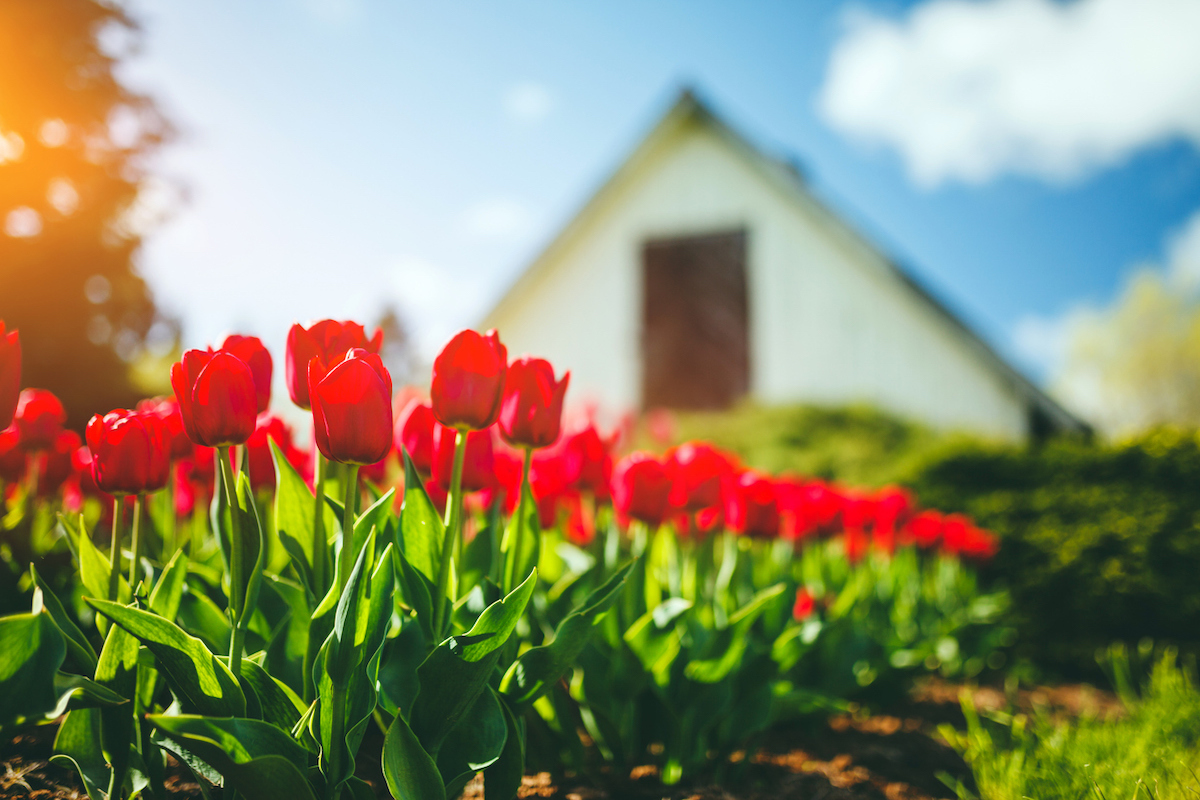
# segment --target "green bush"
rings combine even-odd
[[[1003,580],[1012,594],[1014,619],[1022,635],[1018,653],[1042,665],[1070,673],[1094,667],[1093,653],[1116,639],[1133,643],[1146,637],[1175,642],[1190,652],[1200,649],[1200,455],[1200,443],[1195,434],[1162,429],[1131,441],[1110,445],[1064,439],[1029,448],[961,444],[933,456],[913,472],[910,482],[924,504],[946,511],[962,511],[1001,536],[1001,549],[990,569],[991,576]]]

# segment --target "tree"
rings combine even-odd
[[[1069,324],[1066,356],[1062,369],[1054,382],[1055,393],[1109,434],[1128,434],[1166,423],[1200,428],[1200,304],[1195,289],[1180,282],[1175,273],[1146,268],[1136,274],[1110,308],[1077,313]]]
[[[146,350],[148,333],[172,338],[174,329],[158,317],[149,289],[135,269],[146,216],[137,201],[149,178],[147,159],[173,132],[151,98],[123,86],[114,73],[119,60],[131,54],[139,34],[136,22],[112,0],[0,0],[0,73],[4,78],[0,109],[0,319],[20,330],[24,352],[24,385],[51,389],[65,402],[71,426],[81,427],[90,414],[132,404],[139,396],[130,379],[130,367]]]

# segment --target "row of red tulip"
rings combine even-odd
[[[481,506],[501,499],[511,514],[520,500],[522,480],[528,479],[544,528],[565,518],[567,532],[581,542],[591,539],[594,504],[611,504],[620,519],[656,526],[670,520],[681,532],[697,536],[726,527],[746,536],[795,539],[844,530],[848,554],[855,560],[871,545],[889,552],[899,543],[935,547],[983,560],[996,552],[996,540],[964,517],[917,509],[913,495],[893,486],[877,492],[852,491],[821,481],[769,476],[742,467],[735,458],[706,443],[688,442],[660,457],[636,451],[613,463],[617,436],[602,437],[593,424],[560,436],[563,402],[570,374],[557,379],[549,362],[525,356],[510,362],[495,330],[484,336],[469,330],[454,336],[435,360],[429,399],[410,399],[394,423],[391,378],[378,356],[383,334],[370,336],[356,323],[325,320],[306,327],[294,324],[287,339],[286,382],[293,403],[312,412],[316,447],[325,458],[363,468],[363,476],[380,484],[388,479],[388,463],[400,450],[407,451],[435,501],[443,506],[456,476]],[[175,398],[145,401],[133,410],[117,410],[90,420],[85,448],[75,433],[63,430],[64,410],[52,393],[31,388],[19,393],[20,347],[16,332],[5,333],[0,321],[0,423],[14,423],[0,434],[0,479],[16,483],[24,473],[27,453],[36,454],[38,487],[44,495],[66,485],[67,494],[137,495],[165,488],[175,462],[180,514],[189,514],[198,497],[211,496],[216,476],[215,448],[246,445],[251,483],[256,488],[273,485],[274,473],[268,442],[273,440],[304,475],[314,477],[310,455],[295,445],[288,425],[268,412],[273,366],[271,355],[256,337],[229,336],[217,350],[189,350],[170,372]]]

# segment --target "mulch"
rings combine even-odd
[[[763,736],[760,749],[751,757],[735,752],[723,785],[689,779],[670,787],[662,785],[658,768],[651,765],[636,767],[627,774],[604,773],[592,776],[538,774],[526,776],[518,797],[551,800],[838,800],[927,800],[956,797],[942,777],[975,789],[969,768],[935,731],[942,722],[964,727],[959,698],[963,686],[932,680],[919,684],[905,703],[882,714],[860,710],[775,728]],[[24,730],[0,747],[0,798],[40,800],[88,800],[75,772],[49,760],[57,724],[51,723]],[[1012,705],[1027,711],[1037,708],[1059,716],[1119,716],[1124,711],[1117,697],[1088,686],[1073,685],[1022,690],[1007,696],[1002,690],[986,687],[969,689],[977,709],[996,710]],[[380,799],[389,797],[378,762],[383,738],[371,725],[359,758],[358,774],[375,788]],[[202,792],[189,771],[171,759],[166,784],[171,798],[199,798]],[[463,800],[483,800],[485,786],[479,777],[465,791]],[[212,798],[221,798],[221,790],[210,788]]]

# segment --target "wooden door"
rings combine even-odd
[[[749,344],[745,230],[693,236],[649,241],[643,247],[642,403],[644,408],[727,409],[749,390]]]

